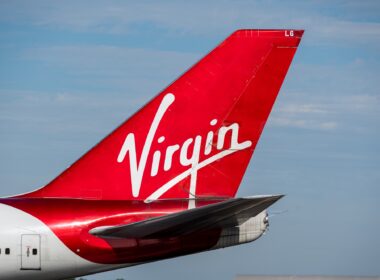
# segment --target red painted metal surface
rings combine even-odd
[[[198,153],[198,162],[203,162],[219,153],[233,148],[231,132],[226,132],[224,146],[217,148],[217,135],[222,126],[227,127],[232,124],[238,125],[238,135],[237,142],[252,141],[249,147],[206,165],[196,172],[196,188],[194,195],[205,196],[234,197],[243,175],[257,143],[302,35],[304,31],[282,30],[239,30],[234,33],[129,119],[44,188],[21,197],[79,198],[111,200],[146,199],[161,187],[193,167],[180,161],[180,150],[175,151],[171,156],[171,164],[165,170],[164,161],[169,146],[184,150],[185,157],[191,157],[193,153]],[[137,162],[142,172],[141,184],[135,194],[132,193],[133,168],[129,152],[121,163],[117,160],[127,136],[133,134]],[[147,155],[145,169],[140,166],[143,161],[143,148],[153,121],[164,99],[168,94],[172,94],[173,101],[164,113],[153,136],[152,142]],[[158,197],[163,198],[189,198],[191,175],[180,180]],[[155,151],[161,152],[161,160],[154,167],[153,160]],[[208,132],[214,133],[212,140],[207,142]],[[197,135],[200,150],[195,152]],[[212,148],[209,154],[204,153],[208,145]],[[185,142],[190,139],[191,143],[186,146]],[[216,119],[215,126],[209,123]]]
[[[54,233],[71,251],[92,262],[107,264],[136,263],[156,260],[206,250],[214,246],[219,237],[220,230],[214,230],[187,236],[179,236],[174,238],[160,239],[104,239],[89,234],[89,230],[96,227],[123,225],[183,210],[187,209],[187,201],[163,201],[146,204],[140,201],[108,201],[61,199],[2,199],[0,202],[21,210],[39,219],[51,229]],[[217,201],[203,201],[196,206],[206,205]]]
[[[28,194],[0,201],[30,214],[44,222],[69,249],[86,259],[98,263],[137,263],[177,256],[209,249],[218,241],[220,231],[216,230],[172,238],[143,240],[131,239],[102,239],[89,234],[90,229],[101,226],[121,225],[187,209],[189,205],[187,201],[178,200],[189,196],[208,197],[231,197],[235,195],[249,161],[252,155],[304,31],[290,30],[238,30],[183,75],[65,171],[43,188]],[[175,201],[158,201],[148,204],[143,201],[169,183],[175,182],[154,198],[175,198]],[[222,137],[220,131],[232,125],[236,126]],[[133,194],[132,181],[139,177],[142,181],[137,183]],[[129,149],[121,158],[123,148],[127,142]],[[168,151],[169,147],[178,147],[171,155]],[[155,129],[153,123],[162,112]],[[153,132],[149,143],[149,130]],[[168,157],[171,164],[164,165]],[[144,156],[144,146],[149,148]],[[164,105],[168,106],[163,110],[159,109]]]

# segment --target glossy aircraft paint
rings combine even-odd
[[[302,30],[238,30],[115,130],[50,183],[31,193],[0,199],[0,256],[0,279],[61,279],[80,276],[123,267],[250,242],[258,238],[267,230],[268,216],[263,208],[254,215],[233,213],[223,219],[235,218],[232,226],[218,226],[218,221],[200,230],[189,231],[183,234],[170,234],[170,226],[166,227],[159,237],[149,238],[117,237],[93,234],[104,229],[132,225],[179,213],[198,213],[202,207],[217,206],[233,200],[302,36]]]

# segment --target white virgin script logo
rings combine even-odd
[[[178,175],[160,187],[147,198],[146,201],[156,200],[178,183],[190,175],[190,181],[189,198],[194,198],[196,191],[197,172],[202,168],[226,156],[249,147],[253,144],[251,141],[238,142],[239,127],[239,123],[233,123],[228,126],[221,126],[218,132],[216,149],[221,151],[200,162],[201,153],[206,156],[212,152],[213,147],[212,143],[215,133],[211,130],[207,133],[203,151],[202,148],[202,135],[197,135],[193,138],[186,139],[182,144],[170,145],[166,147],[164,159],[162,165],[161,158],[161,151],[155,150],[152,157],[150,157],[152,143],[155,138],[157,129],[165,113],[169,107],[174,101],[175,97],[171,92],[164,96],[151,125],[142,150],[141,156],[137,160],[135,138],[134,133],[129,133],[126,137],[118,156],[117,162],[122,163],[128,153],[129,156],[129,163],[133,196],[138,198],[144,173],[148,157],[152,162],[152,166],[150,172],[151,177],[156,176],[161,168],[165,171],[170,171],[175,153],[179,153],[179,161],[182,166],[190,166],[187,170]],[[223,150],[226,134],[231,131],[231,139],[229,148]],[[156,141],[162,144],[165,140],[165,136],[160,136]],[[212,119],[209,126],[215,126],[217,123],[217,119]]]

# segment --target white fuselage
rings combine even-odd
[[[107,264],[102,264],[89,261],[81,257],[70,249],[58,238],[48,226],[34,216],[16,208],[2,203],[0,203],[0,280],[51,279],[66,279],[129,266],[138,264],[139,263]],[[245,220],[237,227],[224,229],[221,234],[217,243],[210,249],[212,250],[241,244],[255,240],[261,236],[267,229],[266,218],[268,214],[264,211],[254,217]]]
[[[48,227],[36,218],[31,215],[13,207],[0,203],[0,279],[4,280],[29,279],[62,279],[84,275],[121,267],[127,265],[105,265],[93,263],[82,258],[75,254],[62,243]],[[26,243],[33,242],[30,244]]]

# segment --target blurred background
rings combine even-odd
[[[379,107],[380,33],[380,1],[112,1],[13,1],[1,0],[0,5],[0,196],[31,191],[47,183],[156,94],[237,28],[270,28],[305,29],[304,36],[239,191],[239,196],[262,194],[286,194],[285,198],[273,206],[272,212],[287,211],[272,218],[269,233],[250,244],[84,277],[92,280],[124,278],[129,279],[232,279],[239,274],[279,275],[284,274],[375,276],[380,274],[380,185],[380,111]]]

